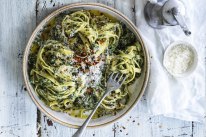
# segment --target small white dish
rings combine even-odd
[[[190,43],[182,41],[176,41],[178,42],[173,42],[173,43],[169,45],[164,54],[163,65],[170,74],[176,77],[185,77],[191,74],[196,68],[198,61],[198,56],[196,50]],[[170,52],[171,52],[173,48],[177,47],[179,46],[184,46],[188,47],[193,55],[193,59],[190,65],[184,72],[180,73],[175,73],[175,72],[170,69],[172,68],[168,68],[168,63],[169,59],[168,56]]]

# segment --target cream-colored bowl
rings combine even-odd
[[[32,34],[29,40],[24,53],[23,64],[23,73],[26,86],[30,96],[36,105],[41,111],[42,112],[51,119],[57,122],[70,127],[76,128],[80,126],[83,122],[85,120],[77,118],[69,116],[69,115],[64,113],[58,112],[52,110],[48,107],[39,99],[34,91],[34,90],[29,81],[28,68],[28,57],[31,46],[34,39],[37,34],[49,20],[59,15],[59,13],[66,11],[75,11],[84,9],[85,10],[98,10],[104,13],[106,13],[114,17],[127,25],[130,30],[133,31],[142,46],[143,51],[144,55],[144,66],[143,71],[140,78],[137,79],[134,83],[134,84],[129,87],[131,96],[128,103],[124,109],[120,111],[114,116],[106,116],[96,119],[90,121],[89,126],[90,127],[95,127],[105,125],[111,123],[125,115],[135,104],[139,101],[143,94],[145,89],[148,82],[150,66],[149,63],[149,55],[146,47],[142,40],[141,36],[140,36],[136,27],[135,26],[128,18],[118,11],[110,7],[106,6],[102,4],[94,3],[78,3],[74,4],[71,4],[63,7],[55,11],[45,18],[37,27]]]

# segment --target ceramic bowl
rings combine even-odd
[[[164,54],[163,64],[166,69],[172,76],[182,78],[180,77],[185,77],[190,75],[191,74],[193,73],[196,68],[198,61],[198,55],[195,48],[192,46],[193,45],[189,43],[184,41],[177,41],[172,43],[167,47],[167,48]],[[194,57],[193,60],[192,64],[190,66],[185,72],[181,73],[175,73],[171,71],[171,70],[167,68],[168,56],[168,55],[170,52],[175,46],[185,46],[189,48],[193,54]]]
[[[106,116],[96,119],[92,119],[90,122],[88,127],[95,127],[102,126],[107,124],[112,123],[126,114],[130,110],[135,106],[142,96],[148,82],[150,66],[149,63],[149,54],[145,45],[136,27],[135,26],[128,18],[118,11],[112,8],[102,4],[94,3],[78,3],[74,4],[71,4],[58,9],[46,17],[36,28],[32,34],[29,40],[24,53],[23,62],[23,73],[26,86],[27,89],[31,98],[36,105],[39,109],[42,112],[51,119],[57,122],[70,127],[77,128],[84,122],[84,119],[83,119],[72,117],[65,113],[57,112],[52,110],[48,107],[39,99],[29,81],[28,68],[28,57],[31,46],[34,39],[37,34],[43,27],[49,21],[56,16],[65,11],[69,11],[88,10],[97,10],[104,13],[108,14],[119,20],[128,26],[128,27],[136,36],[138,40],[139,40],[143,50],[144,58],[144,67],[141,75],[129,88],[131,96],[128,103],[125,108],[117,113],[116,115],[112,116]]]

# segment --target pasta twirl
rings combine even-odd
[[[128,76],[125,82],[121,88],[111,92],[103,101],[93,118],[101,117],[101,116],[109,114],[114,114],[118,111],[124,108],[128,101],[129,97],[129,93],[128,86],[134,82],[136,77],[140,76],[144,62],[143,61],[141,46],[136,39],[133,33],[123,24],[97,11],[82,10],[71,13],[63,13],[50,21],[43,29],[36,38],[30,51],[29,60],[29,65],[30,81],[40,99],[53,110],[67,113],[72,116],[83,118],[86,118],[89,113],[104,93],[107,79],[111,72],[119,72]]]

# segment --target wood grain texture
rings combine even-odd
[[[108,5],[117,9],[123,13],[137,25],[141,19],[137,19],[135,16],[141,14],[141,11],[137,11],[139,6],[144,6],[140,3],[147,0],[50,0],[16,1],[8,0],[6,1],[0,0],[0,13],[2,21],[0,23],[0,78],[1,82],[0,87],[0,137],[56,137],[71,137],[76,130],[66,127],[54,122],[46,117],[43,113],[39,112],[37,115],[37,110],[24,88],[23,83],[21,67],[22,61],[22,53],[26,45],[28,39],[36,25],[50,13],[56,9],[64,5],[77,2],[99,2]],[[157,137],[206,137],[206,125],[194,122],[189,122],[158,116],[153,117],[148,114],[147,109],[146,97],[144,95],[139,102],[134,108],[134,109],[121,119],[113,124],[104,127],[93,129],[88,129],[84,135],[84,137]],[[37,130],[39,131],[37,135]]]
[[[36,107],[31,100],[25,89],[22,74],[22,54],[26,45],[28,39],[32,31],[35,27],[35,21],[32,20],[35,19],[35,2],[25,1],[7,1],[0,0],[0,13],[1,17],[0,26],[0,77],[1,81],[0,88],[0,137],[36,137]]]
[[[204,124],[202,124],[194,122],[192,124],[192,133],[193,131],[192,137],[206,137],[206,120]]]

